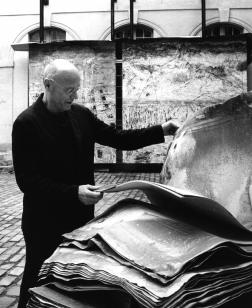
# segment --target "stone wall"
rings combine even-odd
[[[246,43],[242,41],[203,41],[194,38],[190,40],[180,39],[158,40],[154,42],[145,42],[125,43],[123,49],[123,71],[124,75],[123,86],[123,128],[130,128],[143,127],[154,124],[158,124],[170,119],[175,119],[182,123],[196,111],[203,107],[223,102],[232,97],[246,91],[247,87],[246,66]],[[167,138],[166,144],[152,146],[136,151],[124,152],[123,161],[128,163],[136,162],[163,163],[169,142],[172,138]]]

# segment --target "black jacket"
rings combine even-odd
[[[55,117],[46,108],[42,100],[43,93],[35,103],[19,115],[13,124],[12,139],[13,161],[17,183],[24,195],[24,204],[22,222],[23,231],[38,233],[47,233],[58,235],[72,230],[84,224],[93,218],[94,212],[93,206],[81,204],[78,199],[78,186],[82,184],[94,184],[94,142],[124,150],[132,150],[152,144],[164,142],[162,127],[159,125],[144,129],[119,131],[96,118],[90,110],[79,104],[72,104],[71,110],[66,113],[66,118],[72,127],[73,141],[72,146],[76,147],[76,159],[68,159],[65,153],[59,146],[60,129]]]

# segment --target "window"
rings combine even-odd
[[[137,39],[152,38],[153,36],[153,29],[150,28],[146,26],[140,25],[134,25],[133,39]],[[125,38],[130,39],[130,33],[131,33],[130,29],[130,25],[126,25],[116,29],[115,32],[115,39],[121,39]]]
[[[66,32],[63,30],[55,27],[51,27],[49,28],[45,28],[44,31],[44,40],[45,42],[60,41],[66,40]],[[29,33],[29,42],[40,42],[39,28]]]
[[[240,26],[229,23],[214,23],[216,24],[212,24],[206,27],[206,37],[210,38],[213,37],[225,37],[236,36],[240,34],[244,33],[244,28]]]

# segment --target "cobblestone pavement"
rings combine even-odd
[[[20,227],[21,223],[22,205],[22,194],[16,184],[14,175],[7,173],[0,173],[0,308],[13,308],[17,307],[19,291],[24,265],[25,252],[23,236]],[[147,180],[155,182],[159,182],[160,178],[158,173],[96,173],[95,176],[96,180],[96,184],[105,183],[121,183],[126,181],[138,179]],[[96,215],[102,212],[108,207],[122,199],[129,197],[146,201],[147,200],[144,194],[141,191],[135,190],[123,192],[104,194],[104,198],[97,203],[96,208]]]

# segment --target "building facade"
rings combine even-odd
[[[12,124],[18,114],[28,106],[29,80],[28,68],[29,58],[28,51],[14,51],[11,45],[39,41],[39,0],[28,0],[22,1],[10,0],[2,4],[0,16],[0,136],[0,160],[11,160],[11,136]],[[49,0],[44,10],[45,41],[62,40],[111,40],[111,0],[95,0],[91,1],[75,0],[71,1],[61,0]],[[145,38],[197,36],[201,36],[202,25],[201,6],[201,0],[135,0],[134,5],[134,39],[140,39]],[[206,0],[206,23],[208,36],[234,36],[241,33],[252,33],[252,2],[248,0]],[[117,0],[115,4],[115,38],[129,37],[130,7],[129,0]]]

